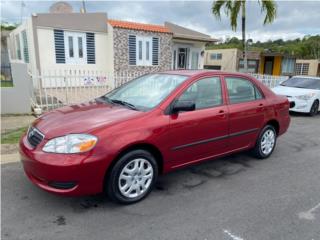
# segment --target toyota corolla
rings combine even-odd
[[[37,186],[49,192],[70,196],[94,194],[104,192],[113,200],[122,203],[134,203],[146,197],[152,189],[159,175],[188,165],[242,151],[249,150],[259,159],[269,158],[275,148],[277,137],[286,132],[290,122],[288,98],[282,96],[278,96],[257,80],[247,75],[214,71],[171,71],[145,75],[129,82],[101,97],[81,104],[68,106],[46,113],[33,122],[26,134],[21,138],[20,145],[21,158],[26,175]]]

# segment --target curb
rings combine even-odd
[[[7,154],[1,155],[1,162],[0,162],[1,164],[5,164],[9,163],[18,162],[20,161],[20,157],[18,153],[13,153],[15,154]]]

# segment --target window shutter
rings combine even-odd
[[[56,63],[65,63],[65,54],[64,37],[64,32],[65,31],[61,30],[54,29],[54,35],[55,49]]]
[[[129,35],[128,46],[129,44],[129,65],[136,65],[136,36],[134,35]]]
[[[157,37],[153,37],[152,40],[152,65],[159,65],[159,38]]]
[[[29,63],[29,57],[28,48],[28,44],[27,37],[25,29],[24,31],[22,31],[23,48],[24,59],[25,63]]]
[[[86,33],[86,38],[87,54],[87,63],[90,64],[94,64],[96,63],[95,56],[95,34],[93,33]]]

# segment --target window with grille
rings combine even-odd
[[[55,51],[56,57],[56,63],[77,64],[96,64],[95,53],[95,33],[72,32],[60,30],[54,30]]]
[[[20,38],[18,33],[15,37],[16,43],[16,49],[17,57],[19,60],[23,60],[22,59],[21,51]]]
[[[309,63],[297,63],[296,66],[296,75],[308,75],[309,69]]]
[[[128,41],[129,49],[129,65],[146,66],[158,65],[159,63],[159,38],[155,37],[137,36],[133,35],[129,35]]]
[[[25,63],[29,63],[29,57],[28,46],[27,35],[25,30],[20,34],[22,34],[23,50],[24,59]]]

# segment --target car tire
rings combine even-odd
[[[116,163],[113,167],[107,179],[106,178],[105,186],[108,197],[113,201],[123,204],[130,204],[135,203],[141,200],[147,196],[152,190],[154,186],[157,179],[158,173],[158,167],[157,162],[153,155],[149,152],[144,150],[133,150],[123,155]]]
[[[261,131],[257,140],[255,146],[252,150],[252,155],[258,159],[265,159],[269,157],[273,152],[275,148],[277,139],[277,134],[275,128],[271,125],[266,125]]]
[[[319,108],[319,100],[315,100],[312,105],[309,113],[310,116],[314,116],[318,114]]]

